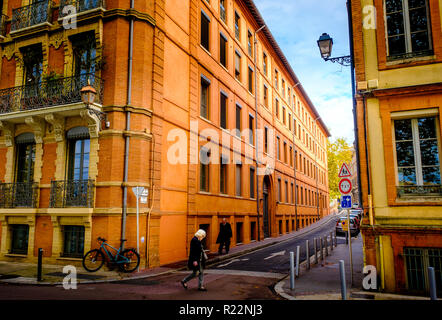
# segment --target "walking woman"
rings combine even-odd
[[[189,269],[193,270],[192,274],[191,274],[182,280],[181,281],[182,286],[186,289],[188,288],[187,283],[189,281],[197,276],[197,272],[199,272],[198,276],[199,280],[198,291],[208,291],[203,285],[203,271],[207,257],[204,251],[201,241],[206,237],[206,232],[200,228],[195,234],[190,243],[190,250],[188,264]]]

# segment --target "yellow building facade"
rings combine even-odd
[[[441,151],[442,70],[442,37],[441,28],[442,0],[407,1],[358,0],[351,2],[352,8],[354,53],[357,88],[357,116],[362,200],[365,214],[362,227],[365,264],[377,266],[380,289],[389,292],[426,293],[429,289],[427,270],[429,266],[436,268],[437,287],[441,290],[442,222]]]

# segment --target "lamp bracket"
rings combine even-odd
[[[328,61],[329,61],[333,63],[337,63],[342,65],[343,66],[351,66],[352,60],[351,56],[349,54],[348,56],[344,56],[332,58],[326,58],[323,60]]]

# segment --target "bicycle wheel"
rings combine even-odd
[[[120,270],[126,273],[129,273],[135,271],[138,267],[140,263],[140,257],[138,253],[137,253],[135,249],[126,249],[119,255],[119,259],[117,260],[123,260],[123,256],[124,257],[126,261],[121,263],[118,263]]]
[[[105,259],[104,255],[102,251],[98,249],[93,249],[86,253],[86,254],[83,258],[82,264],[83,264],[84,269],[90,272],[94,272],[97,271],[103,266]]]

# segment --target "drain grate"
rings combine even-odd
[[[97,275],[81,274],[77,274],[77,278],[79,279],[90,280],[96,280],[104,278],[104,276]],[[52,273],[48,273],[45,275],[49,276],[64,277],[62,278],[66,277],[67,274],[60,272],[54,272]]]

